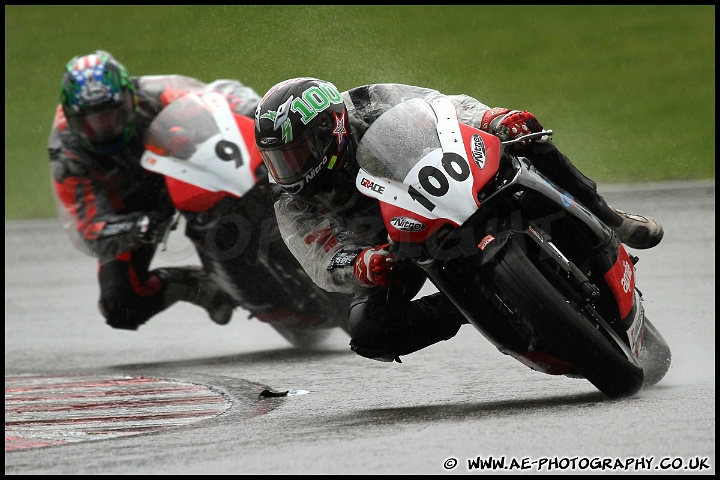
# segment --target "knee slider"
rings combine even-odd
[[[388,362],[393,362],[402,363],[400,359],[397,355],[390,354],[381,349],[364,347],[357,345],[354,340],[350,342],[351,350],[357,354],[366,358],[372,359],[377,361]]]

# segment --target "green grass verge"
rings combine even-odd
[[[114,54],[133,75],[183,73],[208,82],[218,78],[235,78],[263,93],[281,79],[307,75],[331,80],[342,90],[366,83],[398,82],[432,87],[448,93],[467,93],[487,104],[534,111],[544,126],[555,131],[554,141],[583,172],[601,184],[611,183],[715,178],[715,6],[385,6],[12,6],[5,6],[5,220],[55,217],[48,166],[47,142],[65,63],[73,56],[104,48]]]

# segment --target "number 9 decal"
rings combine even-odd
[[[226,140],[222,140],[217,143],[215,150],[217,157],[224,161],[234,161],[237,168],[241,167],[243,164],[243,160],[238,147],[235,143]]]

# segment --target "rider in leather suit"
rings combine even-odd
[[[207,84],[183,75],[130,76],[122,65],[107,52],[99,50],[90,54],[76,57],[68,62],[61,86],[61,102],[56,111],[48,144],[53,189],[60,217],[75,246],[82,251],[98,258],[100,292],[99,309],[112,328],[135,330],[153,316],[179,301],[187,301],[204,308],[215,323],[228,324],[235,304],[201,268],[195,266],[149,269],[158,245],[162,240],[175,211],[162,176],[143,169],[140,162],[149,125],[162,109],[174,99],[189,92],[216,91],[226,96],[239,114],[250,117],[260,99],[255,91],[236,81],[220,80]]]
[[[387,232],[381,219],[377,201],[362,195],[355,189],[355,178],[359,168],[355,158],[356,147],[371,124],[387,110],[408,99],[419,98],[430,100],[444,94],[432,89],[400,84],[376,84],[357,87],[341,93],[331,82],[311,78],[297,78],[278,83],[265,94],[255,113],[256,141],[277,190],[275,209],[282,236],[290,249],[316,283],[327,290],[354,294],[349,315],[352,350],[362,356],[383,361],[400,361],[399,357],[453,337],[467,320],[443,294],[438,293],[414,300],[426,278],[418,267],[393,270],[395,256],[388,248]],[[539,170],[580,200],[597,216],[615,231],[622,242],[634,248],[650,248],[658,244],[663,235],[662,227],[650,218],[628,214],[610,207],[597,192],[595,183],[586,177],[549,141],[518,145],[518,154],[530,159]],[[457,109],[460,121],[508,140],[525,133],[542,131],[542,127],[531,112],[489,107],[468,95],[447,95]],[[388,298],[388,285],[404,287],[394,298]],[[492,305],[487,306],[488,315],[499,314]]]

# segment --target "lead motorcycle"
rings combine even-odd
[[[266,169],[254,142],[253,121],[233,112],[224,96],[214,92],[197,94],[189,93],[175,100],[163,109],[150,126],[146,149],[140,163],[148,170],[164,175],[170,196],[177,211],[175,222],[182,216],[185,221],[185,234],[193,243],[203,267],[233,299],[237,305],[249,311],[251,316],[269,324],[295,347],[310,348],[320,345],[336,327],[348,332],[347,315],[350,300],[349,296],[325,291],[315,285],[286,247],[279,233],[272,204]]]
[[[399,260],[396,269],[409,262],[422,268],[436,288],[448,296],[473,326],[500,350],[533,369],[546,374],[585,378],[610,399],[634,395],[645,385],[659,383],[670,367],[671,353],[667,343],[645,314],[642,295],[636,284],[636,257],[629,254],[613,232],[584,206],[536,170],[526,158],[513,155],[511,144],[522,141],[543,141],[553,134],[549,130],[505,142],[492,135],[459,122],[454,106],[446,98],[429,102],[415,98],[395,106],[371,125],[358,145],[357,158],[361,168],[356,180],[357,190],[379,202],[383,220]],[[488,301],[501,312],[501,316],[486,314]]]

